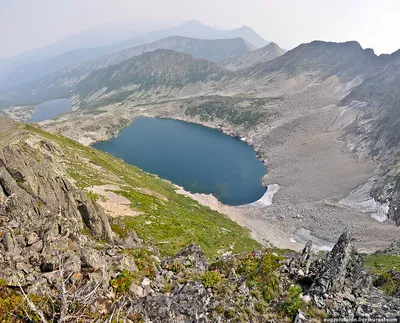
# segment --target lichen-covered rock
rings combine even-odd
[[[199,274],[203,274],[208,268],[208,263],[206,258],[204,254],[198,245],[191,243],[186,247],[181,250],[178,254],[165,262],[163,266],[167,265],[172,268],[175,265],[180,265]]]
[[[198,280],[197,282],[192,282],[176,287],[169,296],[165,295],[148,296],[135,301],[130,301],[125,307],[129,309],[132,313],[141,313],[144,322],[150,321],[156,323],[165,323],[208,322],[206,315],[210,304],[211,295]]]
[[[85,248],[81,249],[80,262],[81,260],[81,268],[88,271],[97,271],[104,267],[105,266],[104,259],[100,254],[99,252],[91,248]]]
[[[17,221],[22,229],[26,229],[39,237],[46,231],[52,230],[57,234],[67,235],[72,234],[79,235],[85,224],[95,236],[111,240],[112,236],[110,226],[107,218],[103,211],[99,208],[88,198],[84,192],[78,189],[65,177],[57,164],[52,160],[51,153],[46,151],[47,146],[44,141],[41,153],[36,152],[30,147],[21,148],[17,145],[7,145],[0,152],[0,185],[2,192],[3,207],[7,215],[5,222],[13,220]]]
[[[305,323],[309,322],[309,321],[305,313],[300,310],[299,310],[294,320],[294,323]]]
[[[348,228],[340,237],[331,252],[329,252],[323,266],[319,271],[315,280],[311,287],[311,292],[314,294],[321,295],[338,292],[342,291],[345,287],[351,290],[362,288],[367,288],[371,286],[372,281],[368,280],[368,276],[363,269],[362,260],[351,244],[351,236],[350,231]]]
[[[394,318],[398,316],[400,312],[400,300],[386,296],[376,288],[372,286],[372,276],[365,269],[360,255],[355,250],[351,243],[351,232],[347,229],[340,237],[332,250],[328,253],[324,259],[320,258],[316,258],[311,261],[312,257],[309,252],[311,249],[311,244],[307,244],[302,255],[285,261],[285,265],[280,268],[281,272],[289,276],[297,281],[303,282],[303,285],[306,289],[303,298],[307,296],[309,303],[310,301],[316,306],[326,311],[330,317],[353,320],[361,319]],[[299,281],[299,271],[303,268],[306,263],[309,269],[308,275],[304,275]],[[304,282],[308,282],[310,286],[308,290]],[[301,322],[302,318],[298,314],[297,319]]]
[[[130,272],[136,272],[138,269],[134,260],[130,257],[126,255],[122,254],[118,254],[112,257],[112,259],[113,267],[118,271],[122,271],[126,270]]]
[[[382,294],[379,290],[374,288],[367,294],[366,294],[364,299],[362,299],[357,303],[354,317],[359,320],[363,319],[365,320],[366,318],[371,320],[378,319],[395,319],[394,321],[398,320],[400,316],[400,299],[386,296]]]

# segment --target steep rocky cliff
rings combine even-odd
[[[358,110],[357,117],[351,127],[347,132],[347,140],[353,142],[354,150],[359,154],[370,154],[382,162],[380,174],[380,178],[377,182],[372,192],[372,196],[382,203],[389,203],[389,210],[388,214],[399,226],[400,222],[399,180],[400,146],[399,119],[400,117],[400,56],[398,51],[390,55],[381,55],[379,58],[379,63],[372,73],[368,74],[358,86],[354,87],[348,95],[340,103],[350,109]]]

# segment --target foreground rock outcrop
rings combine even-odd
[[[294,254],[283,257],[268,251],[222,257],[209,266],[204,255],[198,245],[190,244],[174,257],[162,260],[148,252],[125,252],[110,239],[100,247],[95,241],[80,234],[65,236],[62,231],[36,231],[35,227],[22,226],[13,220],[14,214],[7,211],[3,215],[2,228],[7,228],[0,239],[2,251],[0,260],[2,283],[0,291],[4,296],[8,295],[4,290],[11,288],[12,293],[18,293],[18,288],[35,295],[52,298],[62,309],[64,296],[67,305],[63,312],[55,313],[43,304],[41,309],[25,306],[27,313],[40,313],[50,321],[51,315],[65,316],[67,323],[69,315],[74,316],[72,309],[78,307],[85,308],[87,316],[100,322],[119,317],[135,322],[266,322],[271,320],[304,322],[319,321],[326,317],[351,320],[397,318],[400,314],[400,299],[386,296],[372,284],[374,278],[365,268],[361,257],[352,246],[350,231],[344,232],[331,252],[321,256],[312,253],[312,242],[307,243],[302,254]],[[17,228],[23,228],[23,234],[16,234]]]
[[[400,299],[384,295],[382,291],[373,286],[374,277],[364,266],[361,255],[357,253],[352,244],[350,231],[346,230],[338,240],[331,252],[327,253],[325,257],[317,257],[311,253],[311,242],[309,242],[303,251],[302,255],[284,261],[284,265],[279,269],[293,281],[297,281],[303,288],[303,294],[305,299],[324,311],[328,317],[343,320],[370,320],[388,318],[396,319],[400,314]]]

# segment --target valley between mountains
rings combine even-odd
[[[229,71],[212,62],[196,59],[188,55],[167,50],[156,50],[95,72],[78,84],[71,100],[75,112],[41,123],[45,129],[65,135],[87,145],[114,136],[137,115],[179,119],[202,124],[241,138],[253,146],[259,158],[265,162],[268,172],[263,181],[265,186],[276,184],[280,187],[271,204],[237,208],[222,205],[212,197],[195,194],[197,200],[227,214],[239,223],[251,229],[254,236],[260,242],[269,242],[280,247],[299,249],[311,237],[320,249],[328,249],[346,226],[355,227],[356,246],[365,251],[372,251],[386,246],[398,237],[396,195],[395,168],[389,165],[395,165],[396,132],[391,133],[383,124],[388,112],[383,107],[392,104],[383,95],[377,103],[368,97],[353,98],[369,86],[372,78],[386,72],[389,65],[392,73],[396,73],[399,62],[396,54],[379,57],[369,50],[363,50],[357,42],[339,43],[314,42],[304,44],[273,60],[261,62],[241,71]],[[379,127],[385,137],[377,138],[370,136],[373,127]],[[351,193],[363,186],[360,192]],[[377,148],[381,154],[374,153]]]

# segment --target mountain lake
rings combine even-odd
[[[240,205],[254,202],[263,196],[267,189],[261,185],[261,179],[266,173],[266,169],[262,162],[257,159],[251,146],[240,140],[222,133],[218,130],[192,123],[170,119],[160,119],[139,116],[134,118],[132,124],[122,130],[116,138],[94,144],[93,147],[109,153],[150,173],[155,174],[176,184],[193,193],[201,193],[212,194],[221,202],[228,205]]]
[[[70,103],[70,99],[59,99],[51,101],[45,102],[35,107],[33,115],[28,121],[29,123],[35,122],[39,122],[53,118],[60,114],[65,113],[71,111]]]

